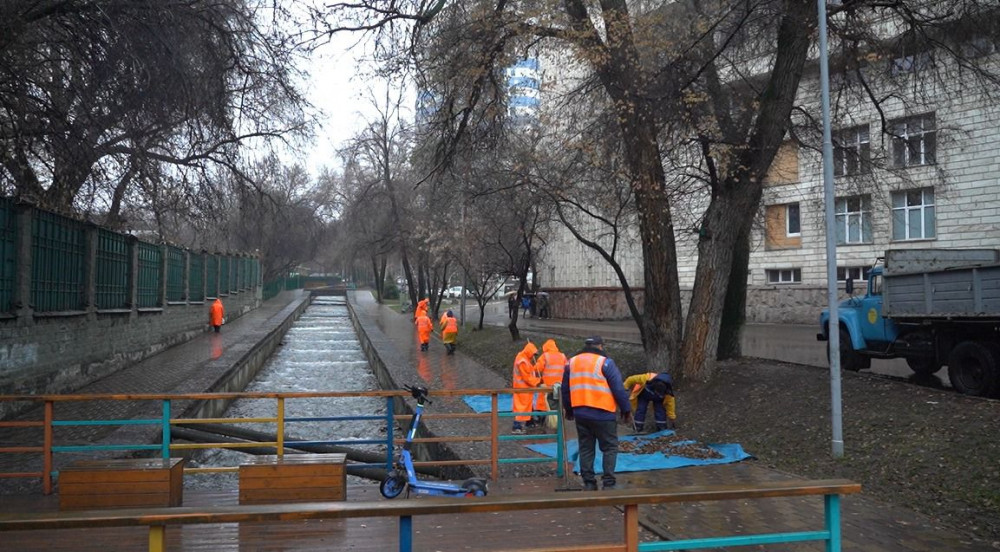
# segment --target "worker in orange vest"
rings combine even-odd
[[[209,314],[210,325],[213,327],[215,332],[219,333],[224,321],[224,308],[220,299],[217,297],[210,307]]]
[[[429,298],[424,298],[419,300],[416,306],[414,313],[414,317],[415,319],[421,315],[421,314],[426,315],[428,311],[429,305]]]
[[[442,336],[442,341],[447,349],[447,354],[451,355],[455,352],[457,344],[458,323],[452,311],[448,310],[442,320],[441,328]]]
[[[602,465],[602,481],[604,489],[614,489],[616,485],[615,470],[618,448],[616,409],[620,410],[622,421],[627,424],[631,422],[631,410],[628,393],[624,387],[621,374],[613,360],[605,356],[602,337],[594,336],[586,340],[583,350],[569,360],[568,369],[564,371],[562,390],[562,396],[566,419],[575,421],[578,438],[580,471],[585,490],[597,490],[594,462],[598,443],[603,456]]]
[[[430,335],[431,335],[433,328],[433,323],[426,313],[426,311],[424,311],[417,316],[415,322],[418,334],[418,338],[421,351],[428,351]]]
[[[534,367],[535,373],[540,375],[541,379],[541,385],[551,387],[558,383],[562,382],[564,369],[568,361],[567,357],[559,351],[557,344],[553,339],[549,339],[542,344],[542,353],[538,358]],[[550,407],[547,400],[547,394],[537,394],[535,397],[534,410],[539,411],[549,411]]]
[[[540,376],[536,373],[534,356],[537,352],[537,347],[529,341],[516,357],[513,364],[512,387],[518,389],[537,387],[541,382]],[[523,434],[526,427],[532,427],[536,425],[531,418],[532,406],[534,395],[526,393],[514,393],[512,411],[516,414],[513,424],[512,433]]]

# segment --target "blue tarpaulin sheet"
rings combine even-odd
[[[734,463],[753,456],[744,451],[740,444],[708,444],[704,446],[713,450],[722,455],[723,458],[701,459],[672,455],[667,452],[658,452],[647,454],[625,453],[619,452],[616,462],[615,472],[641,471],[703,465]],[[671,429],[648,434],[620,436],[618,441],[638,441],[648,440],[675,434]],[[548,443],[525,445],[531,450],[550,457],[556,457],[557,443]],[[574,462],[574,471],[579,473],[579,456],[578,441],[567,441],[567,460]],[[602,454],[598,447],[594,467],[596,473],[602,473]],[[695,441],[681,441],[676,444],[695,444]]]
[[[487,413],[491,412],[491,397],[487,395],[464,395],[463,400],[475,413]],[[500,394],[498,397],[498,412],[512,412],[512,394]]]

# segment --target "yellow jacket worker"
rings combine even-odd
[[[633,375],[625,379],[624,386],[630,393],[630,402],[634,413],[633,418],[633,428],[636,433],[644,431],[645,417],[648,405],[652,402],[657,431],[668,429],[674,429],[676,425],[675,398],[670,375],[665,372],[659,373],[646,373]]]

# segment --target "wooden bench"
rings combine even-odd
[[[58,485],[60,510],[142,507],[174,507],[182,505],[184,458],[171,458],[167,459],[121,459],[77,461],[59,471]]]
[[[239,466],[239,504],[259,504],[334,501],[341,501],[346,499],[346,454],[291,454],[282,456],[257,456],[252,462]]]
[[[159,552],[165,549],[165,528],[169,525],[288,521],[318,519],[398,517],[398,551],[409,552],[413,550],[413,517],[422,515],[560,509],[582,509],[598,507],[623,507],[624,542],[616,544],[546,548],[550,552],[637,552],[639,548],[639,505],[724,500],[743,500],[781,497],[824,496],[823,529],[789,533],[743,534],[654,543],[657,550],[679,550],[808,541],[825,541],[827,552],[839,552],[841,544],[840,495],[861,492],[860,484],[845,480],[819,480],[815,481],[771,481],[737,485],[705,485],[681,487],[570,493],[543,493],[462,498],[447,497],[359,502],[331,502],[304,504],[277,504],[232,506],[164,508],[140,510],[10,514],[0,515],[0,531],[104,527],[149,526],[149,551]]]

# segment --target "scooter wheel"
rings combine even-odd
[[[398,472],[392,470],[380,484],[379,490],[383,497],[390,499],[398,497],[405,488],[406,482],[404,478],[402,478]]]
[[[474,480],[467,480],[462,483],[462,487],[466,492],[466,496],[486,496],[488,492],[488,486],[482,481],[472,479]]]

